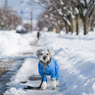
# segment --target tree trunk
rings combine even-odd
[[[57,25],[56,28],[56,33],[60,33],[61,29],[60,30],[60,25]]]
[[[84,35],[88,34],[89,30],[89,21],[88,23],[86,19],[83,23],[84,25]]]
[[[67,23],[65,23],[66,30],[66,34],[68,34],[69,31],[69,27]]]
[[[73,23],[73,19],[70,15],[70,20],[71,24],[69,28],[69,30],[72,34],[74,31],[74,27]]]
[[[90,18],[89,20],[87,15],[86,15],[82,18],[84,29],[84,35],[88,34],[89,30],[90,22]]]
[[[79,35],[80,30],[79,32],[80,24],[80,19],[78,14],[76,17],[76,35]]]

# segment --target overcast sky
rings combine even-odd
[[[29,19],[31,19],[31,13],[30,13],[32,9],[33,16],[32,14],[32,19],[37,19],[38,16],[43,12],[44,8],[39,5],[38,4],[33,1],[35,0],[30,0],[31,2],[29,2],[33,5],[30,5],[26,3],[20,3],[26,0],[6,0],[8,1],[8,6],[12,8],[12,9],[17,11],[22,18],[26,20]],[[0,0],[0,7],[3,7],[5,3],[5,0]],[[28,2],[29,0],[27,0]]]

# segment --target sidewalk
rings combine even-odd
[[[1,93],[4,93],[9,89],[7,88],[11,85],[9,84],[12,80],[12,78],[14,75],[15,77],[18,71],[19,71],[23,64],[25,60],[29,59],[27,58],[32,58],[36,51],[40,46],[40,44],[38,44],[39,40],[37,41],[36,41],[32,43],[30,43],[31,47],[35,49],[35,50],[31,52],[32,51],[28,52],[25,52],[21,54],[20,55],[20,56],[13,57],[13,60],[15,60],[14,64],[13,62],[12,65],[1,75],[0,80],[0,89]],[[33,80],[36,79],[39,80],[41,78],[38,76],[35,78],[34,77],[36,76],[31,76],[30,75],[29,80]],[[42,48],[42,45],[41,46]],[[0,94],[1,95],[3,94]]]
[[[24,58],[23,60],[16,60],[5,72],[1,75],[0,80],[0,91],[3,93],[6,91],[9,85],[6,83],[10,82],[10,78],[14,75],[15,75],[18,70],[19,70],[23,63]]]

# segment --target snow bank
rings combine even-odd
[[[27,92],[22,88],[26,87],[27,83],[26,85],[21,84],[21,82],[25,81],[29,82],[29,79],[28,78],[32,75],[39,75],[38,72],[39,71],[34,69],[36,69],[38,65],[37,66],[37,61],[38,61],[36,57],[34,59],[28,58],[25,60],[22,66],[15,76],[13,76],[10,80],[12,81],[7,84],[8,86],[9,84],[9,91],[5,91],[7,92],[3,95],[28,95]],[[29,86],[29,83],[28,84]]]
[[[30,42],[31,44],[35,39],[35,33],[28,33],[23,35],[16,33],[15,29],[14,31],[0,31],[0,55],[1,57],[10,56],[12,55],[13,57],[13,54],[17,54],[18,53],[27,51],[31,50]]]
[[[66,85],[66,90],[65,90],[61,91],[65,94],[63,95],[95,95],[95,47],[95,33],[90,33],[89,35],[85,36],[66,35],[62,36],[63,35],[59,35],[52,33],[48,34],[46,34],[45,40],[47,44],[46,45],[47,48],[50,48],[55,51],[55,58],[57,59],[60,66],[60,89],[62,90],[62,88],[64,89],[64,85]]]

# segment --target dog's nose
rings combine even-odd
[[[45,61],[46,57],[46,56],[44,56],[43,58]]]

